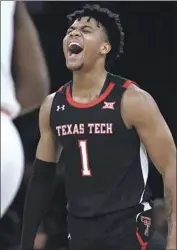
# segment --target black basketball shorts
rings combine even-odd
[[[149,238],[152,232],[152,209],[145,212],[143,211],[138,211],[136,207],[133,209],[129,209],[125,211],[118,212],[98,217],[83,219],[70,216],[68,218],[68,223],[70,246],[70,250],[146,250],[147,248]]]

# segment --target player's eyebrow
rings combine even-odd
[[[79,29],[84,30],[82,29],[89,28],[90,30],[94,30],[93,29],[91,26],[87,25],[83,25],[79,27]],[[73,25],[74,26],[71,26],[67,29],[70,30],[75,30],[77,27]]]

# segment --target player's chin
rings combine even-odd
[[[84,62],[84,52],[82,51],[81,53],[77,54],[71,54],[68,52],[66,56],[66,65],[69,70],[74,71],[78,71],[82,69]]]
[[[69,61],[66,65],[69,70],[75,72],[73,71],[78,71],[82,69],[83,65],[83,63],[82,62],[78,63],[69,63]]]

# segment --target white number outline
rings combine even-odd
[[[80,150],[81,162],[82,167],[81,171],[82,173],[82,177],[90,177],[92,176],[92,172],[90,167],[88,153],[88,147],[87,140],[78,140],[78,145]]]

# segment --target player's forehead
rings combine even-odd
[[[70,27],[78,28],[85,27],[89,27],[95,30],[96,29],[100,29],[101,25],[98,25],[98,21],[97,21],[93,18],[86,16],[87,17],[83,17],[79,19],[76,19],[72,25]]]

